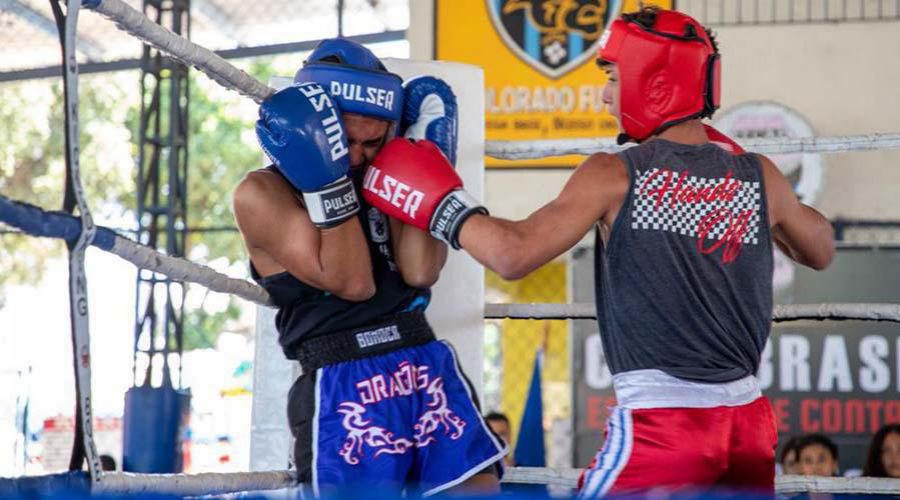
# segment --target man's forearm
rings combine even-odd
[[[367,243],[358,219],[355,218],[335,227],[320,230],[319,262],[321,271],[330,291],[350,300],[362,300],[369,297],[374,291],[374,284],[371,266],[371,261]]]
[[[460,233],[460,241],[462,248],[476,260],[487,268],[499,274],[506,279],[519,279],[523,277],[536,267],[529,257],[537,254],[527,251],[527,244],[520,227],[523,222],[516,222],[479,214],[471,217],[465,222]]]
[[[438,279],[441,271],[446,261],[447,251],[447,245],[436,239],[426,232],[412,226],[400,223],[392,220],[394,230],[396,262],[404,279],[409,285],[424,288],[433,285]]]

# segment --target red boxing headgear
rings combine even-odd
[[[620,136],[620,144],[632,140],[640,142],[670,126],[693,118],[710,117],[719,106],[720,88],[720,60],[719,55],[703,26],[692,18],[679,12],[661,9],[656,11],[656,18],[651,29],[637,22],[634,14],[627,14],[613,22],[601,38],[597,61],[617,64],[620,85],[620,98],[621,124],[625,137]]]

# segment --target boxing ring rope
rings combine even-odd
[[[258,305],[272,307],[269,295],[261,286],[248,281],[229,277],[206,266],[183,259],[169,256],[119,235],[110,229],[99,225],[92,245],[121,257],[137,267],[161,273],[176,281],[199,284],[213,291],[235,295]],[[81,225],[78,218],[60,212],[46,211],[32,205],[10,200],[0,194],[0,222],[15,227],[32,236],[59,238],[68,241],[77,241]],[[816,320],[855,320],[900,322],[900,304],[882,304],[849,303],[845,304],[805,304],[775,305],[773,312],[773,321]],[[569,304],[485,304],[485,319],[596,319],[595,304],[585,303]]]
[[[157,474],[145,474],[121,472],[107,472],[103,474],[103,481],[94,485],[92,492],[100,493],[138,495],[143,494],[157,494],[176,495],[180,497],[214,495],[254,491],[287,489],[299,486],[294,471],[283,470],[240,473]]]
[[[261,103],[273,90],[210,51],[168,31],[120,0],[83,0],[83,5],[113,21],[119,28],[188,65],[196,67],[222,86]],[[95,479],[91,489],[96,492],[125,493],[166,493],[186,496],[232,493],[298,487],[295,474],[292,470],[241,473],[164,474],[105,473]],[[115,233],[111,229],[97,226],[92,245],[121,257],[138,267],[163,274],[177,281],[200,284],[216,292],[233,294],[259,305],[271,307],[270,297],[261,287],[248,281],[230,278],[206,266],[166,255]],[[828,137],[790,138],[740,141],[747,149],[765,153],[830,153],[900,148],[900,134],[887,133]],[[71,243],[84,240],[81,220],[65,213],[48,211],[0,196],[0,222],[13,226],[32,236],[61,238]],[[773,321],[844,319],[900,322],[900,304],[810,304],[776,306],[773,312]],[[531,141],[527,143],[496,141],[486,143],[486,154],[499,159],[519,159],[571,154],[588,154],[600,151],[619,151],[619,147],[604,138],[559,141]],[[815,478],[796,476],[781,476],[776,479],[776,493],[853,493],[892,494],[900,491],[900,480],[869,478]],[[486,304],[485,318],[532,319],[596,319],[594,304]],[[508,469],[504,482],[548,485],[573,489],[581,469],[519,468]]]
[[[93,491],[97,493],[124,494],[168,494],[182,496],[216,495],[251,491],[278,490],[298,487],[295,473],[291,471],[266,471],[245,473],[151,474],[108,472],[103,475],[103,481],[94,485]],[[775,478],[775,493],[782,495],[788,494],[821,493],[891,495],[900,491],[900,479],[857,477],[850,478],[783,475]],[[509,467],[505,472],[502,483],[544,485],[556,488],[575,489],[582,469],[568,468],[555,469],[535,467]]]
[[[825,303],[823,304],[799,304],[775,305],[773,311],[773,322],[779,322],[806,320],[854,320],[900,322],[900,304],[846,303]],[[549,319],[556,320],[585,319],[592,320],[597,319],[595,303],[541,304],[485,304],[485,319]]]
[[[186,39],[159,25],[121,0],[83,0],[83,5],[112,21],[122,30],[164,52],[183,63],[195,67],[228,90],[233,90],[259,103],[272,94],[274,90],[233,65],[213,52]],[[900,148],[900,133],[874,133],[861,135],[737,140],[745,149],[765,154],[810,153],[832,153]],[[570,154],[587,155],[598,152],[615,152],[624,149],[609,138],[591,138],[587,139],[518,141],[486,141],[485,155],[504,160],[529,159]]]
[[[854,477],[850,478],[838,477],[823,477],[792,475],[782,475],[775,478],[775,494],[831,493],[848,494],[873,494],[896,495],[900,488],[900,479],[886,478]],[[575,488],[582,469],[565,468],[561,469],[551,469],[536,467],[515,467],[507,469],[503,482],[526,484],[545,484],[551,486],[563,488]]]
[[[889,149],[900,149],[900,133],[873,133],[872,134],[768,139],[735,139],[745,150],[763,154],[814,153],[832,153]],[[619,146],[610,138],[590,138],[582,139],[517,141],[488,141],[485,150],[487,155],[499,159],[516,160],[544,158],[548,156],[577,155],[588,155],[598,152],[616,153],[631,146]]]
[[[259,305],[271,307],[270,299],[267,292],[255,283],[229,277],[210,268],[184,259],[168,256],[119,235],[106,227],[98,227],[97,235],[92,245],[117,255],[138,267],[161,273],[177,281],[199,284],[213,291],[232,294]],[[80,221],[74,217],[60,212],[49,212],[28,204],[12,201],[0,195],[0,222],[16,227],[32,236],[61,238],[70,241],[77,239],[80,229]],[[829,320],[856,320],[900,322],[900,304],[794,304],[774,306],[773,320],[777,322],[808,319]],[[485,319],[596,319],[596,310],[594,304],[587,303],[573,304],[485,304]]]
[[[161,273],[177,281],[195,283],[217,292],[232,294],[254,303],[272,307],[268,293],[256,284],[244,280],[231,278],[206,266],[164,254],[119,235],[109,228],[98,226],[96,235],[91,245],[114,254],[133,264],[137,267]],[[77,218],[61,212],[45,211],[35,206],[12,200],[0,195],[0,222],[15,227],[32,236],[59,238],[68,241],[76,241],[81,230],[81,223]]]

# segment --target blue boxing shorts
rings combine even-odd
[[[302,375],[294,384],[289,394],[288,419],[295,438],[295,459],[300,481],[310,485],[317,496],[330,490],[398,491],[411,487],[424,495],[434,494],[460,484],[473,475],[484,472],[502,475],[502,459],[507,453],[506,445],[490,429],[481,415],[472,386],[462,372],[452,347],[443,341],[432,340],[417,345],[402,347],[374,355],[321,366]],[[365,343],[384,337],[384,326],[355,334]]]

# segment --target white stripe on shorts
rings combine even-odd
[[[628,462],[632,451],[633,435],[632,414],[630,409],[619,407],[615,407],[608,420],[608,426],[607,441],[596,457],[596,466],[587,473],[584,486],[577,498],[596,498],[606,494]]]

